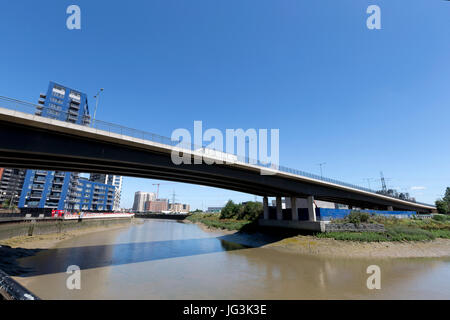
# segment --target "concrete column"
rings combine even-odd
[[[282,220],[282,201],[281,196],[277,196],[276,199],[276,210],[277,220]]]
[[[297,201],[297,198],[295,197],[291,197],[290,201],[291,201],[292,218],[292,220],[293,220],[297,221],[298,219]]]
[[[309,221],[316,221],[316,214],[315,209],[316,207],[314,203],[314,197],[312,196],[308,196],[307,199],[308,209]]]
[[[264,196],[263,199],[264,218],[266,220],[270,219],[269,218],[269,214],[268,197],[266,196]]]
[[[393,207],[392,206],[388,206],[387,209],[389,211],[393,211]]]

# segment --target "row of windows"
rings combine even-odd
[[[63,100],[61,100],[53,97],[49,99],[51,100],[51,101],[59,104],[63,104]]]
[[[64,95],[56,92],[51,93],[54,94],[52,95],[58,98],[64,99]]]

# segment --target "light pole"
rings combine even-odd
[[[367,178],[363,179],[366,180],[368,184],[369,189],[371,189],[370,181],[374,179],[371,178]]]
[[[322,170],[322,166],[327,163],[325,162],[317,164],[320,166],[320,173],[322,179],[323,177]]]
[[[94,97],[96,100],[96,104],[94,112],[93,119],[92,123],[94,124],[96,115],[97,108],[98,106],[98,102],[100,93],[105,89],[103,88],[102,87],[99,91]]]

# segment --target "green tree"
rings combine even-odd
[[[449,206],[450,204],[450,187],[447,187],[445,193],[445,194],[442,200],[446,202]]]
[[[236,204],[231,200],[229,200],[226,205],[222,208],[220,218],[224,219],[229,218],[236,218],[238,215],[240,209],[240,205]]]
[[[438,200],[435,202],[436,208],[437,206],[437,211],[442,214],[446,214],[449,213],[449,203],[443,200]]]
[[[239,219],[251,220],[252,221],[257,219],[261,215],[263,211],[263,207],[261,203],[257,202],[252,202],[250,201],[245,204],[240,211],[238,218]]]
[[[435,204],[439,213],[444,214],[449,214],[450,212],[450,187],[447,187],[445,193],[444,197],[441,199],[436,200]]]

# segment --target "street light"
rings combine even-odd
[[[320,166],[320,172],[321,178],[323,178],[322,169],[322,165],[326,164],[327,163],[325,162],[317,164]]]
[[[100,94],[104,89],[105,88],[101,88],[99,91],[94,97],[96,100],[96,104],[93,117],[93,124],[95,121],[96,113],[98,105],[99,96]]]

